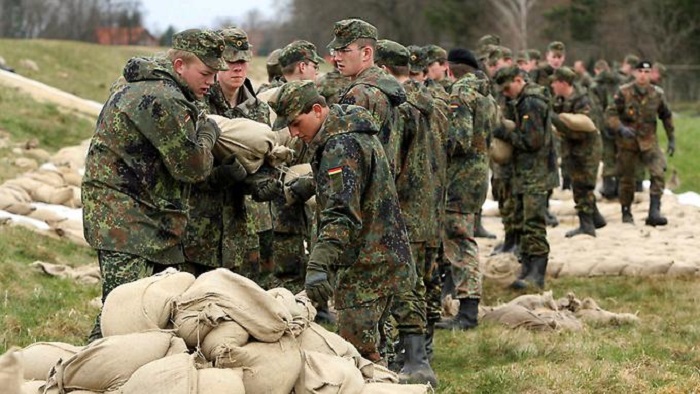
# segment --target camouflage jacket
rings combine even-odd
[[[435,190],[437,186],[437,175],[433,171],[432,159],[436,149],[440,149],[440,136],[433,133],[431,129],[432,112],[434,108],[432,98],[426,87],[418,82],[408,80],[402,84],[406,91],[407,101],[399,107],[402,114],[403,129],[400,147],[400,160],[398,164],[398,173],[395,182],[401,208],[411,242],[426,242],[430,236],[436,232],[437,219],[436,212]]]
[[[508,133],[508,140],[513,146],[513,156],[512,160],[514,173],[512,180],[513,193],[517,194],[530,193],[543,193],[558,186],[559,182],[556,152],[554,148],[551,124],[549,103],[543,87],[528,82],[513,103],[513,112],[516,128],[514,132]]]
[[[342,75],[337,69],[333,69],[333,70],[317,78],[316,83],[317,88],[320,94],[325,98],[328,105],[337,104],[344,92],[351,83],[351,78]]]
[[[317,186],[318,239],[308,260],[325,264],[336,273],[335,308],[343,309],[371,301],[379,297],[397,295],[411,290],[416,279],[415,267],[411,254],[407,232],[400,210],[396,189],[384,150],[376,135],[379,131],[379,126],[374,117],[362,107],[333,105],[321,129],[309,145],[313,153],[311,162]]]
[[[280,87],[286,83],[286,80],[282,77],[277,77],[272,80],[259,86],[258,90],[254,93],[258,96],[262,93],[268,90]]]
[[[438,144],[432,147],[432,156],[430,157],[431,171],[434,177],[435,187],[434,195],[437,223],[436,221],[435,232],[428,238],[428,247],[439,248],[441,241],[445,210],[445,190],[447,183],[447,133],[449,126],[449,96],[440,85],[431,80],[426,80],[424,83],[432,97],[433,109],[431,113],[430,125],[431,129],[431,143]]]
[[[369,110],[372,115],[380,122],[380,131],[378,137],[384,148],[393,174],[396,174],[401,132],[398,122],[400,122],[400,115],[397,107],[406,101],[405,91],[395,78],[391,77],[380,68],[373,66],[361,72],[352,82],[344,93],[339,102],[341,104],[357,105]]]
[[[662,120],[668,139],[674,138],[674,127],[671,112],[662,89],[653,85],[642,87],[635,83],[629,83],[620,87],[619,91],[615,94],[613,103],[608,108],[606,112],[609,127],[613,130],[617,130],[621,123],[635,131],[636,139],[618,138],[618,145],[624,149],[629,149],[646,151],[658,145],[658,139],[656,130],[657,124],[657,117]]]
[[[190,218],[187,225],[186,235],[183,242],[186,260],[210,267],[223,267],[238,271],[243,262],[245,250],[242,240],[248,232],[246,216],[252,214],[246,209],[245,198],[249,192],[242,183],[230,189],[225,189],[208,179],[193,185],[189,200]],[[253,96],[247,82],[240,90],[239,106],[231,107],[225,98],[220,86],[217,84],[212,87],[201,103],[205,108],[206,112],[232,118],[244,117],[267,124],[270,110],[268,105]]]
[[[84,231],[86,239],[93,248],[134,254],[162,264],[176,264],[184,261],[182,243],[187,221],[187,203],[191,183],[202,181],[210,174],[213,162],[210,143],[203,143],[199,138],[198,128],[205,124],[200,118],[194,95],[174,71],[168,59],[131,58],[124,69],[125,83],[110,96],[98,118],[96,129],[86,159],[82,188]]]
[[[464,76],[453,85],[450,100],[450,125],[448,133],[448,152],[446,206],[446,211],[462,213],[474,213],[479,211],[485,200],[488,189],[488,157],[487,142],[490,138],[490,134],[496,123],[498,112],[497,103],[490,93],[491,88],[488,80],[484,74],[476,75],[471,73]]]
[[[614,138],[613,134],[607,132],[608,128],[605,119],[605,112],[608,107],[613,101],[614,94],[616,93],[619,88],[620,82],[616,75],[609,71],[603,71],[594,78],[592,86],[590,88],[590,95],[594,108],[595,106],[600,117],[601,118],[596,120],[596,124],[603,135],[603,136],[608,137],[612,136]]]
[[[569,147],[569,152],[572,156],[576,156],[578,160],[582,159],[597,162],[599,161],[602,147],[599,131],[591,132],[574,131],[561,126],[557,126],[557,130]],[[583,114],[594,120],[594,109],[591,103],[590,96],[584,91],[574,85],[574,91],[570,97],[564,98],[560,96],[554,97],[552,106],[555,113],[560,114],[562,113]],[[583,170],[581,169],[572,169],[575,170]]]

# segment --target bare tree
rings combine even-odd
[[[517,42],[516,49],[524,49],[528,48],[528,18],[531,10],[539,0],[490,0],[491,5],[496,9],[503,19],[509,31]]]

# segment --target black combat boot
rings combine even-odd
[[[611,176],[603,177],[603,187],[601,193],[603,197],[610,200],[614,199],[618,197],[617,184],[615,177]]]
[[[426,354],[425,337],[423,334],[406,334],[401,340],[405,351],[404,356],[404,363],[399,373],[399,382],[405,384],[430,384],[434,389],[438,384],[437,378],[431,367]]]
[[[595,229],[599,229],[604,227],[608,224],[606,220],[599,211],[597,205],[598,204],[594,205],[594,211],[592,216],[593,222]]]
[[[660,203],[661,195],[650,195],[650,200],[648,217],[646,219],[645,224],[652,226],[662,226],[667,225],[668,222],[666,217],[660,215]]]
[[[460,302],[458,314],[451,318],[443,319],[435,324],[435,328],[449,330],[467,330],[475,328],[478,326],[478,312],[479,298],[460,298],[459,301]]]
[[[518,258],[521,265],[521,270],[516,279],[516,280],[509,285],[509,288],[516,290],[520,290],[524,289],[528,287],[527,283],[524,280],[530,273],[532,266],[528,255],[522,255]]]
[[[475,228],[474,233],[475,231],[475,237],[480,238],[495,239],[496,235],[491,233],[484,228],[482,224],[482,211],[480,210],[475,219]]]
[[[582,212],[578,212],[579,222],[579,227],[575,229],[569,231],[564,235],[568,238],[578,235],[584,234],[589,235],[595,237],[596,235],[595,231],[595,227],[593,223],[593,215]]]
[[[434,333],[436,321],[428,320],[426,327],[425,341],[426,351],[427,356],[429,361],[432,361],[434,353]]]
[[[535,285],[540,288],[544,288],[545,276],[548,263],[548,255],[543,255],[539,256],[530,256],[531,266],[531,270],[529,275],[524,280]]]
[[[622,222],[625,223],[634,224],[634,221],[633,216],[631,212],[631,207],[628,205],[623,205],[622,208]]]

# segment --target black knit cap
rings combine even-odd
[[[452,63],[463,64],[470,66],[476,69],[479,69],[479,64],[473,53],[470,50],[462,48],[454,48],[449,51],[447,60]]]

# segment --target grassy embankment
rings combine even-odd
[[[695,279],[609,277],[605,278],[564,278],[547,282],[557,298],[572,290],[580,297],[594,296],[605,309],[638,313],[642,324],[625,327],[590,327],[579,333],[534,333],[510,330],[496,325],[483,324],[473,332],[438,332],[434,365],[441,381],[440,393],[566,393],[632,392],[677,393],[696,392],[700,386],[700,325],[696,322],[700,312],[700,283]],[[91,250],[59,241],[37,236],[25,229],[0,226],[0,354],[11,345],[24,346],[33,342],[51,340],[82,344],[96,311],[88,307],[88,301],[99,294],[98,286],[81,287],[68,280],[48,278],[26,267],[35,260],[76,265],[95,263],[95,255]],[[106,90],[126,58],[144,49],[95,47],[84,44],[39,41],[21,42],[0,39],[0,55],[16,66],[19,58],[30,58],[38,62],[42,71],[35,75],[36,79],[99,101],[106,97]],[[14,143],[37,137],[41,146],[51,152],[89,137],[92,132],[92,123],[61,112],[49,105],[38,104],[17,92],[0,89],[0,128]],[[699,118],[679,117],[677,121],[678,154],[669,160],[669,168],[678,168],[682,181],[681,190],[698,190],[700,185],[694,153],[700,146]],[[484,304],[493,304],[511,299],[515,294],[486,282]],[[14,174],[8,159],[12,154],[8,148],[1,148],[0,181]],[[264,62],[258,59],[257,70],[264,69]],[[59,72],[76,72],[61,78]],[[103,71],[88,75],[90,69]]]

